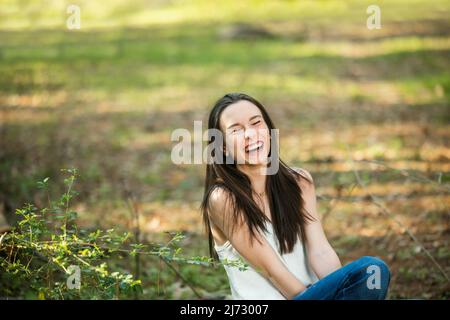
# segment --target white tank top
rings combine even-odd
[[[227,266],[223,265],[227,274],[230,286],[232,297],[235,300],[287,300],[272,283],[250,266],[244,271],[240,271],[238,267]],[[306,286],[310,284],[315,283],[318,279],[311,269],[309,274],[306,265],[307,261],[304,253],[302,243],[299,236],[292,252],[281,255],[278,249],[278,240],[273,231],[272,223],[266,221],[267,232],[262,233],[282,261],[290,271]],[[229,240],[222,245],[215,244],[214,247],[221,261],[225,259],[231,260],[240,259],[246,261],[232,245]]]

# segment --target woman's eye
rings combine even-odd
[[[259,120],[254,123],[252,124],[255,125],[256,125],[260,123],[262,121]]]

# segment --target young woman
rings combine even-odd
[[[217,101],[209,115],[208,131],[221,132],[224,142],[210,136],[209,144],[214,146],[210,161],[207,165],[204,197],[202,203],[203,218],[209,238],[209,249],[212,257],[223,261],[243,258],[251,266],[244,272],[233,266],[225,266],[233,299],[385,299],[391,275],[386,264],[378,258],[365,256],[342,267],[338,257],[326,238],[316,209],[316,196],[313,178],[307,170],[299,168],[289,168],[277,155],[277,141],[271,134],[274,125],[263,105],[250,96],[240,93],[226,95]],[[277,172],[269,172],[269,167],[274,167],[274,161],[278,166]]]

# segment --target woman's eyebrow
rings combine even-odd
[[[249,121],[251,121],[256,118],[261,117],[261,115],[255,115],[251,117],[250,117]],[[231,125],[226,128],[229,129],[232,127],[240,125],[238,124],[240,123],[235,123]]]

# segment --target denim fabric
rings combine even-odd
[[[316,282],[303,291],[296,295],[292,300],[382,300],[386,297],[390,280],[390,272],[388,267],[384,261],[378,258],[369,256],[364,256],[342,267]]]

